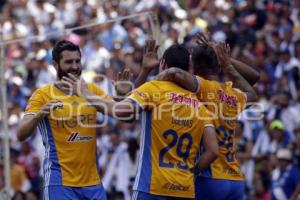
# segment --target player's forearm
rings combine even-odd
[[[197,163],[196,164],[196,169],[195,174],[197,175],[199,171],[203,170],[209,167],[209,165],[219,156],[218,141],[217,143],[216,133],[214,127],[210,126],[206,127],[205,126],[202,142],[204,146],[205,151],[201,156]]]
[[[135,84],[135,88],[137,88],[146,82],[148,76],[151,71],[152,70],[142,68],[136,80]]]
[[[233,58],[230,59],[230,60],[232,64],[239,73],[247,80],[250,85],[254,85],[259,79],[260,77],[259,73],[250,66],[240,61]]]
[[[178,68],[173,67],[168,69],[167,69],[161,73],[163,78],[159,80],[170,81],[175,82],[175,83],[188,90],[195,93],[198,87],[198,82],[195,76],[186,71],[182,70]]]
[[[93,95],[93,93],[89,91],[85,91],[84,94],[83,98],[85,98],[89,103],[95,107],[97,111],[101,113],[118,119],[124,121],[129,121],[133,119],[135,115],[135,106],[130,103],[126,101],[116,102],[112,100],[107,100]]]
[[[33,134],[40,120],[41,120],[38,115],[31,115],[29,116],[24,116],[24,117],[20,123],[17,130],[17,138],[19,141],[23,141],[25,140]]]
[[[215,153],[217,152],[206,150],[208,151],[206,151],[202,154],[197,166],[200,171],[201,171],[208,168],[212,162],[216,159],[217,159],[218,155],[218,153]]]
[[[82,96],[89,104],[94,106],[98,112],[99,112],[106,115],[113,116],[113,109],[114,105],[116,102],[110,100],[106,100],[98,96],[96,96],[91,92],[86,90]]]
[[[257,96],[255,91],[253,88],[243,77],[235,68],[234,66],[230,65],[227,67],[226,67],[225,71],[231,80],[232,80],[233,84],[234,87],[237,88],[246,93],[247,97],[247,100],[250,102],[255,101],[257,100]]]
[[[186,71],[176,68],[175,67],[175,71],[174,82],[175,82],[184,88],[192,92],[196,92],[199,86],[198,83],[196,76],[193,75]]]

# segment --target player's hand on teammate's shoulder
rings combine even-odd
[[[39,119],[43,119],[43,118],[48,116],[53,110],[60,108],[62,108],[63,104],[61,101],[57,100],[52,100],[50,101],[44,105],[42,109],[36,114],[36,118]]]
[[[146,43],[143,55],[142,65],[142,69],[150,71],[155,68],[158,67],[159,63],[159,61],[157,53],[159,47],[160,46],[156,45],[156,40],[150,39],[149,38],[146,42]]]
[[[118,72],[117,79],[114,83],[115,88],[117,97],[122,97],[127,95],[134,87],[133,83],[132,82],[133,77],[133,73],[131,72],[129,68],[125,68],[122,72]]]

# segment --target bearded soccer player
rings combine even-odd
[[[52,51],[53,63],[57,71],[58,81],[53,84],[49,84],[35,91],[29,101],[23,118],[18,128],[17,137],[21,142],[33,134],[36,127],[40,130],[45,148],[45,157],[43,169],[44,175],[44,200],[79,200],[83,199],[106,200],[106,195],[100,180],[99,171],[97,166],[96,151],[96,131],[95,127],[96,121],[96,108],[87,105],[85,100],[77,96],[66,94],[60,87],[58,83],[63,77],[68,75],[68,73],[79,79],[81,74],[81,53],[78,46],[68,41],[63,40],[57,43]],[[86,85],[94,95],[105,97],[104,91],[93,84]]]
[[[70,83],[80,89],[80,94],[89,102],[96,107],[99,112],[105,113],[115,117],[129,120],[138,115],[142,115],[141,124],[142,130],[140,155],[137,175],[135,180],[133,200],[183,200],[194,199],[194,180],[193,173],[189,170],[194,167],[196,155],[202,143],[205,150],[199,161],[199,166],[203,169],[207,168],[210,164],[218,155],[218,150],[215,130],[209,117],[206,109],[197,98],[195,94],[184,89],[172,82],[166,81],[150,81],[135,89],[129,97],[123,101],[118,103],[97,98],[92,98],[90,92],[83,81],[78,82],[76,78],[71,75],[68,77],[63,77],[66,87]],[[173,45],[166,50],[163,56],[164,64],[161,64],[162,71],[170,66],[180,66],[182,70],[188,71],[189,67],[189,53],[185,48],[179,45]]]

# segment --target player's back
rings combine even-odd
[[[237,119],[237,116],[241,113],[245,106],[246,102],[246,97],[244,93],[237,89],[233,88],[231,82],[221,83],[215,81],[211,81],[198,77],[200,84],[199,91],[197,95],[200,100],[204,103],[213,116],[214,120],[213,121],[216,128],[218,142],[219,144],[219,151],[221,155],[218,159],[214,161],[208,169],[202,172],[201,176],[219,179],[234,180],[243,180],[244,178],[239,166],[236,156],[235,143],[236,145],[235,131]]]
[[[208,117],[207,111],[194,94],[182,88],[171,82],[161,81],[150,81],[133,91],[132,95],[129,97],[139,104],[142,109],[142,125],[141,148],[138,171],[134,187],[135,191],[136,190],[158,195],[190,198],[194,198],[193,175],[189,170],[193,167],[197,152],[199,148],[204,128],[204,126],[211,126],[211,121],[203,117]]]

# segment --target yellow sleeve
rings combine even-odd
[[[113,98],[109,96],[108,96],[103,89],[102,89],[94,84],[88,84],[88,89],[97,96],[103,97],[105,99],[110,100]]]
[[[208,110],[204,105],[201,105],[199,109],[200,114],[201,118],[201,121],[204,128],[207,127],[214,127],[213,118],[213,117]]]
[[[197,78],[198,84],[197,89],[197,93],[196,91],[198,99],[203,99],[203,97],[207,97],[207,94],[214,88],[212,87],[211,86],[210,81],[202,78],[198,76],[195,78]]]
[[[151,82],[151,81],[144,84],[132,91],[131,96],[130,94],[128,98],[126,98],[132,100],[133,102],[138,104],[141,108],[145,110],[147,109],[151,109],[155,104],[153,96],[155,93],[159,91],[157,87]]]
[[[34,114],[40,111],[45,104],[46,103],[44,97],[44,93],[39,89],[37,89],[32,95],[29,100],[26,107],[25,111],[25,115],[30,114]]]
[[[245,93],[240,90],[236,88],[232,88],[233,94],[237,97],[238,105],[241,109],[241,111],[245,109],[247,101],[247,97]]]

